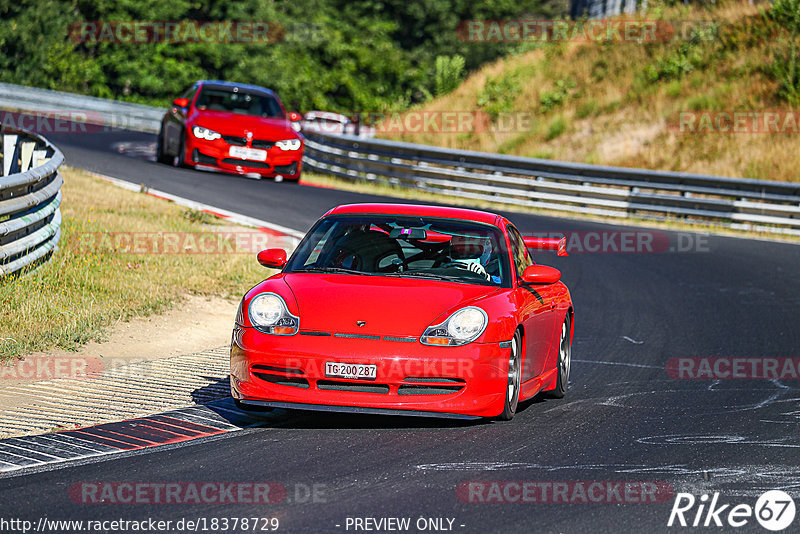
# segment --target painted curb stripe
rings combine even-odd
[[[208,405],[196,405],[150,416],[78,429],[36,436],[8,438],[0,441],[0,473],[8,473],[31,467],[67,462],[74,460],[111,455],[189,441],[200,438],[233,432],[265,423],[269,415],[254,417],[235,408],[231,399],[227,398]]]

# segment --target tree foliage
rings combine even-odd
[[[207,1],[179,0],[0,0],[0,81],[155,104],[165,105],[198,78],[225,79],[266,86],[277,91],[289,108],[298,110],[373,111],[399,108],[454,89],[466,73],[512,49],[514,43],[471,43],[460,40],[456,29],[460,21],[476,19],[503,19],[552,16],[554,0],[500,0],[484,3],[465,0],[305,0],[298,2],[278,2],[270,0]],[[70,25],[87,21],[264,21],[277,22],[286,29],[285,38],[277,43],[233,43],[95,42],[70,38]]]

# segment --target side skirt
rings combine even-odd
[[[520,400],[526,400],[531,398],[540,392],[553,389],[557,382],[557,368],[553,368],[531,379],[522,384],[520,394]]]

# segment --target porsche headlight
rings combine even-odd
[[[249,316],[251,324],[261,332],[279,335],[293,335],[299,330],[299,318],[293,315],[289,312],[284,300],[276,294],[272,293],[262,293],[253,298],[250,302],[249,309]]]
[[[213,141],[222,137],[220,133],[217,132],[210,129],[199,126],[193,126],[192,131],[194,136],[200,139],[204,139],[209,141]]]
[[[488,317],[485,311],[479,308],[470,306],[457,311],[441,324],[429,327],[425,331],[420,340],[423,344],[441,346],[455,346],[467,344],[478,338],[484,331],[488,323]]]
[[[276,146],[282,150],[287,151],[295,151],[300,149],[302,144],[300,139],[289,139],[285,140],[281,140],[276,142]]]

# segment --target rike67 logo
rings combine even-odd
[[[689,493],[678,493],[673,504],[667,526],[718,527],[728,526],[733,527],[741,527],[747,525],[754,517],[762,527],[771,531],[782,531],[791,525],[794,520],[796,511],[795,504],[791,496],[781,490],[771,490],[762,494],[757,500],[754,507],[745,503],[733,505],[729,503],[721,504],[719,500],[719,493],[714,493],[710,500],[708,494],[704,494],[697,498]]]

